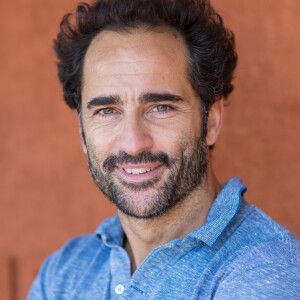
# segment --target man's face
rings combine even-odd
[[[102,192],[116,204],[117,208],[125,214],[139,218],[150,218],[164,214],[191,193],[201,182],[206,173],[207,163],[205,137],[201,135],[201,121],[200,102],[193,90],[188,79],[188,64],[187,51],[179,35],[169,32],[140,31],[132,33],[118,33],[110,31],[104,31],[94,38],[86,54],[83,72],[82,103],[82,123],[90,169],[93,179]]]

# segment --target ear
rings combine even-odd
[[[223,99],[221,98],[222,99],[216,101],[211,107],[209,113],[207,124],[207,133],[206,140],[207,146],[211,146],[214,145],[221,130],[222,125],[223,121]]]
[[[87,154],[87,150],[85,141],[84,136],[83,127],[82,129],[82,124],[79,119],[79,129],[80,139],[84,153]]]

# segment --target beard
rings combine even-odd
[[[142,152],[135,156],[132,156],[124,152],[109,156],[101,163],[94,148],[87,144],[87,153],[89,166],[92,178],[97,186],[107,198],[111,200],[116,206],[118,210],[129,216],[142,219],[149,219],[160,216],[164,214],[181,202],[194,190],[200,185],[207,174],[207,168],[208,162],[205,135],[201,137],[195,138],[189,149],[187,149],[187,141],[178,146],[176,158],[169,155],[163,152],[156,153],[146,152]],[[162,175],[158,175],[152,179],[141,183],[129,183],[121,179],[115,173],[114,168],[119,164],[131,163],[135,164],[144,163],[155,163],[157,162],[163,164],[167,171],[166,179],[162,179]],[[158,184],[161,179],[163,184]]]

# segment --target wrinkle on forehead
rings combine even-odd
[[[126,41],[130,36],[131,42],[135,44],[135,47],[139,46],[139,48],[145,51],[149,51],[153,50],[152,47],[146,47],[153,45],[153,40],[160,39],[160,45],[164,44],[164,38],[167,36],[172,36],[174,45],[174,41],[180,49],[187,53],[184,40],[183,39],[179,32],[171,28],[165,27],[159,27],[148,29],[143,28],[145,27],[141,27],[127,32],[121,32],[109,30],[104,30],[94,37],[89,47],[88,52],[92,49],[94,44],[100,41],[100,43],[102,46],[106,44],[108,49],[102,49],[104,50],[108,50],[109,53],[115,54],[115,50],[120,51],[121,55],[127,50],[131,48],[131,44],[126,43],[121,46],[119,42],[123,40]],[[114,44],[118,44],[118,48],[114,48]],[[167,55],[170,53],[169,48],[166,53]],[[160,47],[160,51],[164,49]]]
[[[103,31],[94,38],[86,54],[84,65],[84,73],[86,68],[91,68],[97,64],[99,68],[112,66],[115,64],[119,66],[126,63],[128,64],[135,64],[142,63],[146,65],[163,65],[163,61],[171,60],[177,63],[182,63],[186,64],[187,60],[187,50],[181,38],[172,31],[156,32],[158,31],[140,31],[132,33],[122,33],[110,31]]]
[[[130,33],[107,31],[103,31],[96,36],[92,42],[87,52],[84,63],[82,93],[84,102],[88,98],[95,97],[99,94],[107,93],[112,94],[120,93],[124,94],[125,90],[134,89],[136,93],[141,92],[166,92],[184,95],[187,90],[193,90],[189,80],[188,71],[188,59],[187,50],[185,45],[181,38],[174,33],[169,31],[160,32],[154,31],[141,31]]]

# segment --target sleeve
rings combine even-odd
[[[32,284],[27,297],[27,300],[42,300],[51,299],[50,290],[52,285],[53,273],[53,267],[55,259],[56,253],[55,253],[50,256],[45,261],[40,269],[39,273]]]

